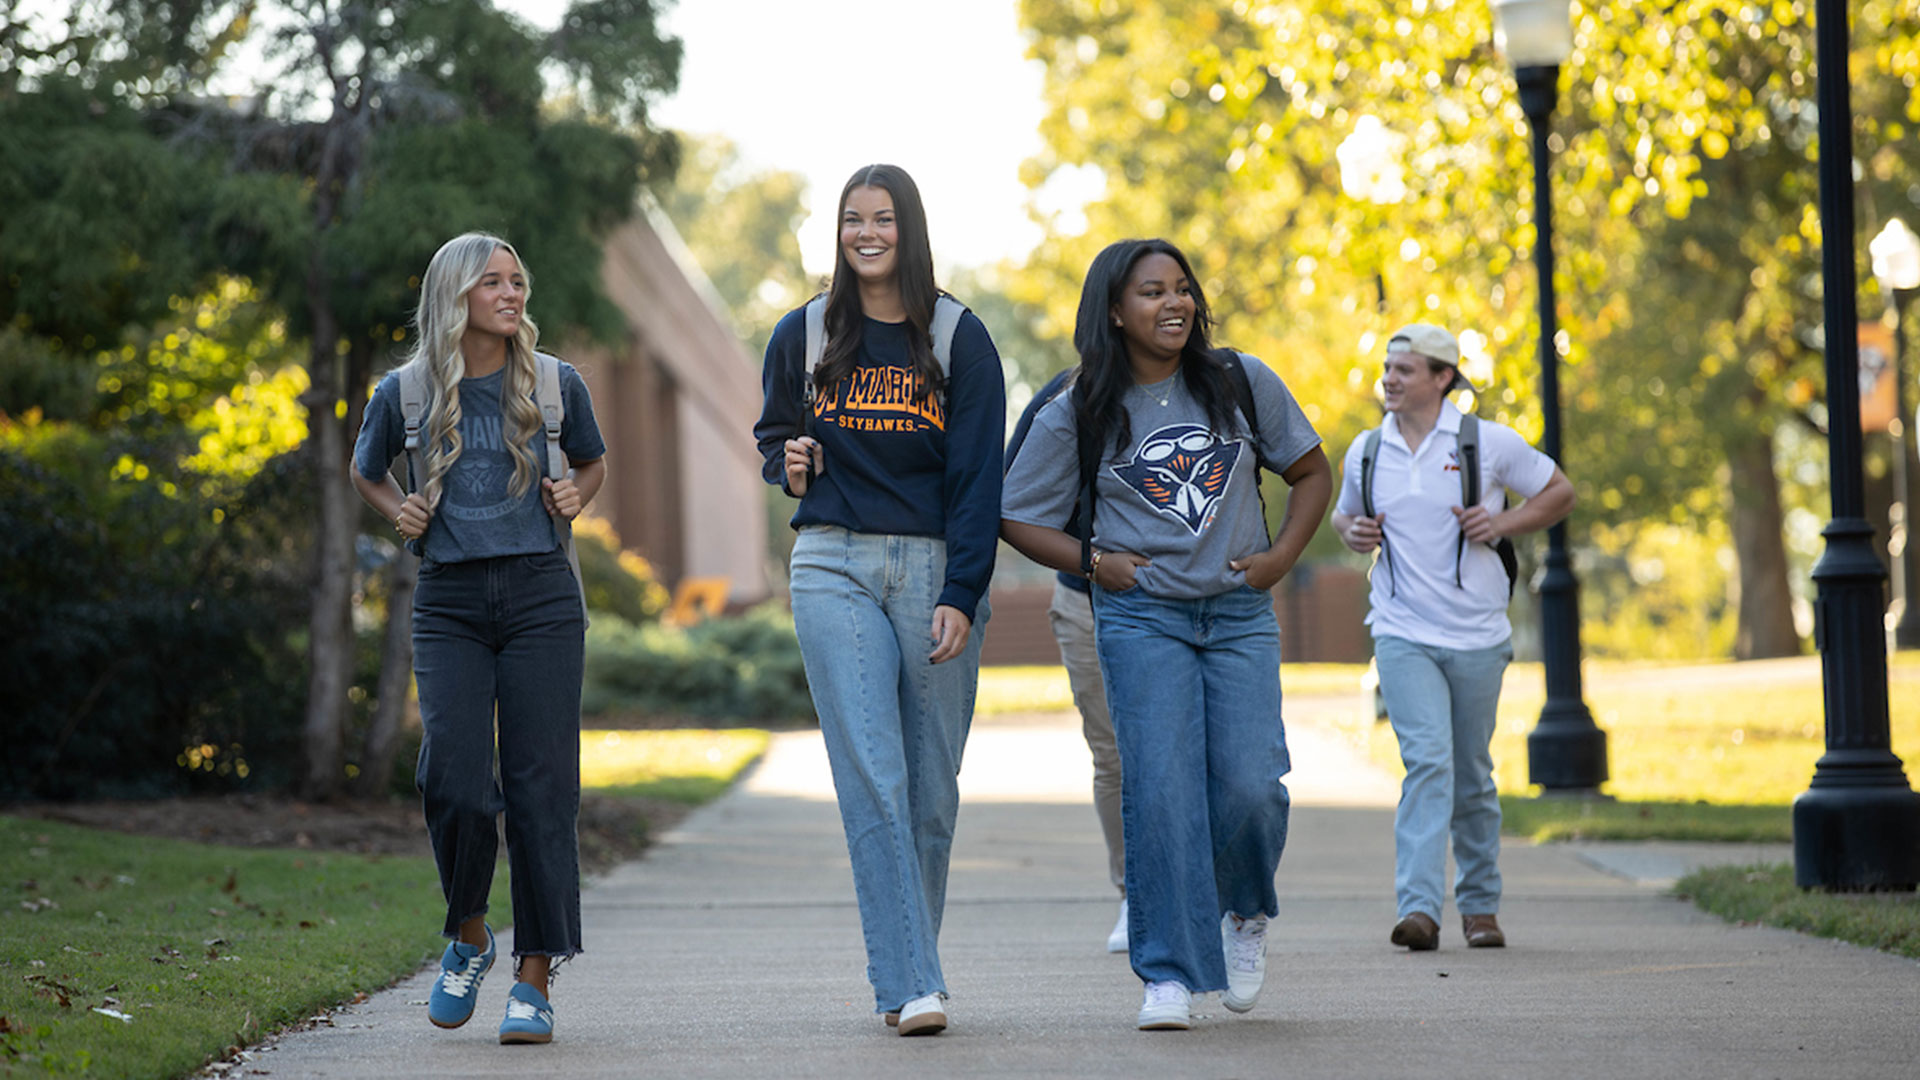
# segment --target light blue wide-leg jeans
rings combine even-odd
[[[856,533],[833,526],[806,526],[796,538],[791,564],[790,590],[798,640],[830,763],[847,841],[877,1012],[893,1011],[917,997],[946,990],[937,950],[959,794],[957,778],[975,701],[981,641],[990,609],[982,599],[963,655],[937,665],[930,663],[932,613],[945,580],[945,542],[937,538]]]
[[[1222,913],[1277,915],[1274,879],[1286,840],[1291,800],[1281,778],[1291,769],[1281,715],[1279,632],[1269,593],[1245,587],[1196,601],[1154,597],[1137,588],[1118,593],[1094,588],[1098,649],[1122,765],[1122,807],[1131,966],[1143,981],[1178,981],[1197,994],[1226,988],[1220,924]]]
[[[1398,918],[1420,911],[1439,921],[1443,904],[1447,840],[1451,834],[1456,869],[1455,902],[1460,915],[1498,913],[1502,884],[1498,863],[1501,815],[1490,750],[1503,674],[1513,655],[1510,641],[1484,649],[1461,650],[1425,645],[1391,635],[1374,641],[1381,689],[1406,770],[1395,820],[1396,857],[1395,878]]]

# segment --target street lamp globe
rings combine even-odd
[[[1869,243],[1873,274],[1886,290],[1892,291],[1920,289],[1920,238],[1900,218],[1894,217]]]
[[[1566,0],[1492,0],[1495,47],[1515,69],[1559,65],[1570,56],[1573,44],[1570,3]]]

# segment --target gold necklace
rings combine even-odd
[[[1150,397],[1157,401],[1160,406],[1169,408],[1171,396],[1174,390],[1174,383],[1178,373],[1171,375],[1161,383],[1166,386],[1166,394],[1155,393],[1150,386],[1143,386],[1142,389],[1147,391]]]

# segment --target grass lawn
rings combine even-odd
[[[76,1073],[129,1078],[176,1078],[281,1028],[410,974],[441,951],[444,908],[431,859],[221,847],[0,816],[0,879],[10,895],[0,911],[0,1076]],[[767,735],[756,731],[583,732],[583,784],[590,790],[695,803],[715,796],[765,748]],[[493,885],[492,916],[503,925],[511,909],[504,861]]]
[[[1675,893],[1730,921],[1758,923],[1839,939],[1920,960],[1920,896],[1913,893],[1837,894],[1802,890],[1794,884],[1792,866],[1780,864],[1768,866],[1706,868],[1685,876],[1675,885]]]

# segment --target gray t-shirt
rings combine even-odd
[[[1133,442],[1119,455],[1107,446],[1096,481],[1095,547],[1146,555],[1153,563],[1138,570],[1135,583],[1151,595],[1191,600],[1224,593],[1245,585],[1244,573],[1228,568],[1229,561],[1263,552],[1270,544],[1257,487],[1258,466],[1249,428],[1236,409],[1233,439],[1214,436],[1204,408],[1190,396],[1179,374],[1163,382],[1130,388],[1125,398]],[[1003,518],[1056,529],[1070,517],[1079,494],[1075,423],[1071,393],[1062,393],[1041,410],[1004,483]],[[1287,468],[1322,442],[1279,377],[1265,363],[1245,361],[1261,427],[1262,455],[1277,468]]]
[[[423,557],[430,562],[449,563],[512,555],[545,553],[559,547],[559,538],[542,502],[538,478],[520,498],[511,493],[515,461],[505,442],[501,399],[505,368],[488,376],[464,379],[460,384],[462,453],[446,477],[440,502],[425,533]],[[380,382],[366,408],[355,450],[355,467],[369,480],[379,481],[405,449],[405,433],[397,374],[390,373]],[[565,408],[560,445],[570,461],[592,461],[605,455],[605,446],[597,426],[589,392],[575,369],[564,361],[560,363],[560,385]],[[537,428],[530,442],[541,477],[545,475],[547,456],[545,428]]]

